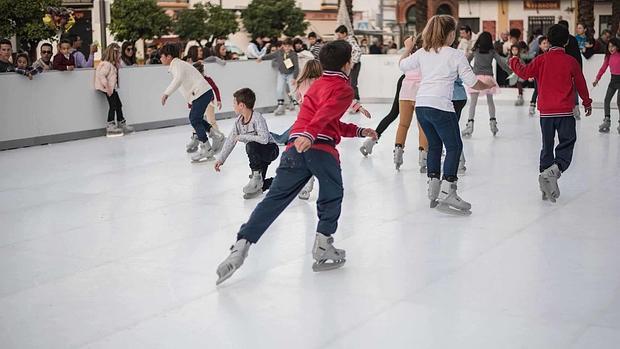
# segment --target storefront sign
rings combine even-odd
[[[553,1],[553,0],[549,1],[541,0],[524,0],[524,9],[560,9],[560,0]]]

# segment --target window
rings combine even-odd
[[[407,9],[406,16],[406,35],[414,35],[416,32],[416,11],[415,4]]]
[[[452,11],[449,5],[445,4],[443,4],[439,6],[436,13],[438,15],[452,15]]]
[[[461,17],[458,21],[458,25],[459,29],[460,27],[465,25],[469,25],[473,33],[477,33],[476,34],[480,32],[480,18],[465,18]],[[458,37],[458,32],[457,35]]]
[[[601,34],[603,30],[607,29],[611,31],[612,27],[612,16],[610,15],[600,15],[599,18],[599,22],[598,35],[600,35]]]
[[[528,43],[532,37],[535,30],[537,29],[541,29],[544,36],[550,27],[555,24],[555,16],[529,16],[528,19],[528,31],[526,39],[527,39]]]

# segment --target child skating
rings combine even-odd
[[[412,37],[405,40],[405,54],[401,57],[400,68],[403,72],[418,69],[423,73],[416,99],[416,111],[417,118],[428,140],[427,172],[429,179],[428,197],[431,201],[431,207],[447,213],[462,215],[470,215],[471,204],[457,196],[457,171],[462,148],[458,121],[452,101],[454,82],[459,76],[466,85],[478,90],[482,90],[492,87],[477,79],[463,53],[451,47],[455,39],[456,21],[451,15],[435,15],[428,21],[422,35],[423,39],[423,48],[410,55],[409,53],[413,46]],[[442,149],[445,144],[446,155],[443,167],[443,179],[441,175],[441,161]]]
[[[538,85],[536,81],[534,81],[534,90],[531,98],[529,111],[528,114],[531,118],[535,115],[537,99],[538,97]],[[549,47],[549,39],[545,36],[541,36],[538,40],[539,49],[537,53],[536,52],[536,57],[543,54],[548,51]]]
[[[251,172],[249,183],[243,187],[244,199],[250,199],[258,196],[269,188],[273,179],[271,178],[267,179],[266,175],[268,167],[279,155],[279,149],[273,138],[270,134],[266,122],[261,113],[253,111],[256,97],[252,89],[244,88],[237,91],[233,94],[234,100],[233,109],[238,116],[232,130],[223,147],[218,159],[215,164],[215,170],[219,172],[238,141],[246,144],[246,151],[249,161]]]
[[[163,94],[161,100],[162,106],[164,106],[169,96],[180,88],[182,95],[191,106],[189,117],[190,122],[196,134],[199,141],[199,148],[191,157],[192,162],[198,162],[206,160],[214,160],[214,154],[221,149],[225,140],[221,135],[216,133],[208,122],[204,120],[204,114],[207,107],[213,99],[213,91],[200,72],[190,64],[178,58],[179,56],[179,50],[177,46],[170,44],[166,44],[161,50],[161,58],[162,64],[170,66],[169,71],[174,78]],[[213,138],[213,145],[210,145],[207,133]]]
[[[563,172],[567,171],[572,159],[574,146],[576,141],[576,122],[573,111],[575,98],[574,86],[582,99],[587,117],[592,113],[591,102],[584,77],[579,65],[575,59],[565,53],[564,47],[568,42],[569,36],[568,29],[561,25],[556,24],[549,28],[548,35],[551,47],[547,53],[537,57],[528,65],[522,64],[518,58],[514,57],[509,61],[510,66],[517,75],[524,79],[534,78],[538,82],[539,90],[538,109],[540,113],[540,120],[542,135],[542,148],[540,156],[539,177],[539,186],[542,193],[542,199],[554,202],[560,195],[558,180]],[[554,154],[554,147],[556,132],[559,140]]]
[[[361,128],[353,124],[342,123],[340,119],[351,104],[354,94],[348,79],[351,68],[351,46],[344,41],[339,40],[328,43],[320,50],[319,58],[324,70],[323,76],[312,84],[307,93],[296,121],[291,132],[291,140],[282,156],[273,182],[267,195],[257,206],[246,223],[242,225],[237,235],[237,241],[231,248],[230,255],[217,267],[218,285],[229,278],[245,261],[251,244],[256,243],[268,228],[293,200],[311,177],[316,175],[320,186],[317,208],[319,220],[312,252],[314,260],[313,271],[321,271],[342,267],[345,262],[345,250],[334,248],[332,235],[336,233],[343,195],[343,188],[339,156],[336,146],[343,137],[377,136],[374,130]]]
[[[297,54],[293,49],[292,39],[288,38],[282,42],[282,48],[273,53],[267,54],[256,60],[259,64],[263,60],[274,60],[273,64],[278,71],[276,86],[277,103],[278,105],[274,113],[276,115],[283,115],[285,112],[284,102],[286,93],[285,92],[287,85],[290,92],[289,97],[292,101],[293,106],[298,106],[298,101],[294,98],[293,94],[295,90],[294,84],[299,72],[299,62]]]
[[[612,38],[609,42],[603,64],[600,69],[593,84],[596,87],[600,79],[607,69],[609,67],[611,74],[611,79],[607,89],[604,104],[604,121],[599,127],[599,132],[606,133],[610,131],[611,125],[611,110],[610,105],[615,93],[620,90],[620,39],[616,38]],[[617,96],[617,104],[620,113],[620,91]],[[617,130],[620,134],[620,118],[619,121],[619,125]]]

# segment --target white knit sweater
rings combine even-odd
[[[165,90],[164,94],[169,96],[179,88],[183,96],[190,105],[195,100],[211,89],[210,86],[199,71],[190,64],[177,58],[174,58],[171,63],[168,70],[172,75],[173,79],[169,86]]]

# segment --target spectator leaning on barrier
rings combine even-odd
[[[150,44],[147,46],[146,53],[146,60],[145,64],[149,65],[152,64],[161,64],[161,61],[159,56],[159,52],[157,46],[154,44]]]
[[[371,39],[372,43],[369,47],[369,54],[382,54],[382,50],[379,44],[379,39],[375,37],[374,37]]]
[[[120,66],[122,67],[126,67],[135,65],[136,63],[135,47],[134,47],[133,43],[129,42],[125,42],[122,44],[121,51],[121,57]]]
[[[74,56],[74,60],[77,68],[92,68],[94,65],[94,54],[99,50],[96,44],[92,44],[89,49],[89,56],[87,60],[84,55],[80,50],[82,43],[81,37],[77,35],[74,35],[70,37],[72,47],[70,52]]]
[[[33,68],[37,69],[41,68],[42,71],[47,71],[52,70],[52,63],[51,59],[53,54],[53,46],[49,43],[43,43],[40,48],[40,56],[42,57],[35,61],[32,66]]]
[[[10,40],[6,39],[0,39],[0,73],[9,72],[14,72],[16,67],[12,64],[10,60],[12,55],[12,44]]]
[[[258,35],[249,43],[246,51],[246,55],[248,59],[256,59],[261,58],[268,53],[270,47],[269,38]]]
[[[28,79],[32,80],[33,76],[41,72],[43,68],[33,68],[29,63],[29,57],[27,53],[19,53],[16,57],[16,63],[15,72],[22,75],[26,76]]]
[[[610,30],[606,29],[604,29],[601,33],[595,44],[595,49],[594,49],[596,54],[606,54],[607,52],[607,47],[608,43],[611,38],[612,34]]]
[[[53,61],[53,69],[63,71],[70,71],[74,70],[75,66],[74,56],[70,54],[71,46],[70,40],[65,39],[61,39],[59,46],[59,52],[54,56]]]

